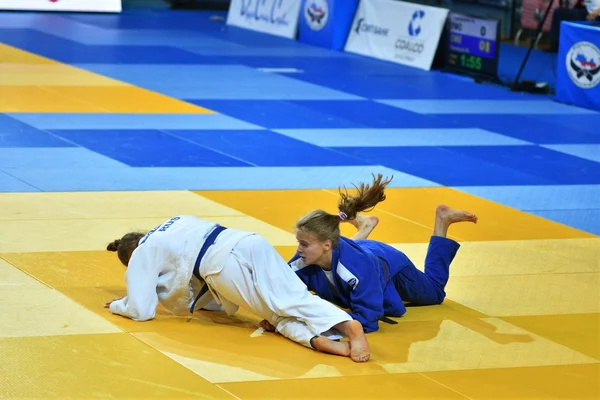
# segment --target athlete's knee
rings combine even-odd
[[[436,291],[432,293],[431,292],[427,295],[422,297],[417,301],[412,302],[412,306],[417,304],[422,306],[426,306],[439,305],[443,303],[445,299],[446,295],[444,291]]]
[[[439,305],[443,303],[445,299],[446,295],[445,291],[441,290],[440,290],[436,297],[434,305]]]

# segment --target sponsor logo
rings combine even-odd
[[[307,0],[304,12],[306,24],[313,30],[318,31],[323,29],[326,25],[328,20],[329,12],[328,5],[326,0]]]
[[[593,44],[589,42],[577,42],[571,47],[566,56],[566,68],[569,76],[575,85],[584,89],[592,89],[600,83],[600,50]]]
[[[407,28],[408,35],[399,37],[395,42],[394,46],[396,50],[396,58],[405,60],[414,61],[415,57],[421,54],[425,49],[425,41],[419,38],[423,31],[422,26],[425,26],[423,22],[426,14],[424,10],[416,10],[413,14]]]
[[[241,0],[240,15],[248,20],[262,21],[272,25],[278,25],[287,26],[291,24],[287,17],[287,13],[282,11],[284,0]],[[269,5],[266,3],[268,2],[272,3]]]
[[[425,12],[422,10],[418,10],[414,12],[408,27],[408,32],[411,37],[417,37],[420,35],[421,31],[421,24],[425,16]]]
[[[420,54],[424,51],[424,43],[420,41],[413,41],[405,39],[398,39],[395,43],[395,48],[399,50],[407,51]]]
[[[389,29],[379,26],[372,24],[367,23],[364,18],[360,18],[357,22],[355,29],[356,34],[372,34],[378,36],[385,36],[387,37],[389,33]]]

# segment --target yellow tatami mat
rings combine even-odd
[[[205,108],[116,80],[79,68],[70,66],[5,45],[0,43],[0,113],[19,112],[112,113],[211,114],[215,112]]]
[[[97,75],[78,68],[63,64],[8,64],[4,63],[0,65],[0,86],[128,86],[128,84],[101,75]]]
[[[293,234],[213,201],[189,192],[158,191],[141,193],[137,192],[65,193],[13,193],[0,195],[0,220],[5,228],[13,233],[0,241],[0,253],[25,252],[104,250],[109,242],[130,231],[146,232],[175,215],[194,215],[238,229],[252,230],[262,235],[275,245],[295,245],[295,239]]]
[[[122,332],[117,327],[95,313],[90,312],[80,305],[72,301],[63,293],[43,284],[15,268],[4,260],[0,259],[0,276],[2,280],[0,284],[0,312],[3,322],[0,328],[0,338],[15,337],[61,335],[66,335],[88,333],[109,333]]]
[[[467,242],[462,244],[451,267],[451,279],[446,288],[446,292],[450,298],[489,315],[504,316],[594,313],[600,311],[600,238],[583,239],[476,242]],[[419,269],[423,270],[423,264],[427,249],[427,244],[391,244],[395,247],[407,254]],[[576,287],[577,295],[572,292]]]
[[[234,228],[253,230],[265,236],[287,260],[295,251],[294,222],[304,213],[314,208],[336,209],[336,191],[158,192],[17,193],[0,195],[0,223],[5,234],[0,239],[0,310],[3,322],[0,332],[0,349],[6,357],[0,367],[1,378],[10,385],[0,384],[1,398],[106,398],[313,399],[542,399],[560,398],[595,399],[600,397],[599,376],[600,298],[599,237],[448,189],[391,189],[387,201],[371,213],[381,218],[374,235],[408,254],[418,268],[422,268],[432,227],[434,208],[439,203],[472,210],[480,216],[480,223],[454,225],[449,231],[462,245],[452,265],[445,303],[439,306],[411,307],[395,326],[381,322],[379,331],[368,335],[373,358],[366,364],[309,350],[278,335],[258,330],[259,318],[243,310],[231,318],[220,312],[204,312],[175,316],[159,307],[155,320],[139,323],[112,314],[103,307],[106,302],[126,294],[123,268],[115,254],[105,250],[106,244],[130,230],[147,230],[177,214],[192,214]],[[344,232],[351,234],[354,228],[345,223]]]
[[[455,239],[467,241],[476,241],[567,238],[586,238],[595,236],[572,228],[471,195],[449,188],[391,188],[386,191],[386,200],[378,205],[371,215],[378,216],[381,222],[370,238],[390,243],[427,242],[432,232],[436,207],[440,204],[445,204],[453,208],[464,209],[474,213],[479,217],[479,224],[458,224],[450,228],[449,236]],[[282,229],[292,232],[296,222],[301,216],[314,209],[323,209],[331,213],[337,213],[338,192],[334,190],[267,190],[263,191],[200,191],[196,193],[267,222]],[[342,234],[351,236],[355,230],[345,223],[342,227]]]
[[[448,283],[446,290],[449,296],[460,303],[474,308],[489,315],[502,316],[573,314],[600,312],[600,272],[587,273],[523,275],[473,277],[455,277]]]
[[[0,112],[5,113],[24,112],[39,113],[43,112],[66,113],[145,113],[208,114],[213,112],[204,108],[137,87],[119,84],[115,86],[99,86],[96,81],[86,86],[64,86],[0,85]],[[77,74],[77,79],[82,79],[83,73]],[[62,79],[69,79],[67,76]]]
[[[123,331],[97,313],[92,312],[67,297],[64,292],[55,290],[18,270],[4,260],[0,260],[0,314],[2,321],[0,328],[0,351],[4,359],[0,366],[0,397],[5,399],[46,398],[158,398],[175,399],[193,398],[230,399],[235,398]]]
[[[597,399],[599,391],[597,378],[600,373],[600,364],[526,368],[490,369],[414,374],[329,378],[314,379],[309,383],[297,380],[232,383],[220,385],[234,395],[247,400],[274,400],[281,399],[282,393],[293,393],[287,398],[328,400],[333,399],[384,399],[388,400],[431,399],[469,399],[473,400],[516,399],[520,400],[574,398],[585,400]]]
[[[118,334],[29,337],[0,339],[3,361],[0,365],[0,375],[3,381],[11,384],[2,384],[1,398],[12,399],[88,399],[97,398],[144,399],[236,399],[224,389],[215,386],[127,333]]]
[[[58,192],[38,193],[5,193],[0,196],[0,220],[23,221],[21,220],[108,219],[163,218],[168,219],[175,215],[194,215],[201,217],[245,216],[245,214],[214,201],[201,197],[187,191],[160,191],[134,192],[120,191],[118,192],[85,192],[63,193]]]
[[[3,63],[12,64],[35,64],[52,65],[56,65],[60,64],[55,61],[45,57],[37,55],[33,53],[29,52],[1,43],[0,44],[0,59],[2,59]]]
[[[503,320],[568,347],[588,356],[600,360],[600,312],[585,314],[549,315],[531,316],[533,315],[510,317],[502,317]]]
[[[58,94],[63,97],[77,100],[98,108],[107,113],[137,113],[160,114],[213,114],[213,111],[142,88],[134,86],[59,86],[45,87],[49,90]]]

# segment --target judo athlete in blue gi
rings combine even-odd
[[[385,199],[384,189],[392,179],[383,180],[383,175],[377,175],[371,185],[361,184],[354,197],[340,191],[339,214],[330,214],[322,210],[314,210],[300,219],[295,227],[299,248],[289,264],[310,290],[324,299],[350,311],[350,315],[361,323],[366,333],[379,330],[378,320],[395,323],[386,317],[400,317],[406,313],[405,302],[415,305],[427,305],[442,304],[446,294],[444,290],[449,277],[449,267],[460,246],[457,242],[446,237],[449,226],[454,223],[466,221],[477,223],[477,217],[469,212],[452,209],[444,205],[438,205],[435,215],[435,222],[426,257],[424,272],[419,271],[405,254],[391,246],[381,242],[366,239],[378,222],[377,218],[358,215],[363,211],[369,210]],[[357,234],[351,238],[341,237],[340,232],[340,222],[349,222],[358,228]]]
[[[266,240],[255,233],[226,228],[212,222],[186,215],[174,217],[162,223],[147,233],[131,232],[109,244],[107,250],[116,252],[120,260],[127,268],[126,276],[127,296],[109,302],[106,306],[113,313],[138,321],[153,320],[159,302],[173,314],[192,313],[216,300],[228,315],[233,315],[241,306],[264,319],[259,326],[268,331],[276,331],[299,344],[325,352],[348,357],[357,362],[366,362],[370,356],[370,350],[362,326],[346,312],[321,298],[310,293],[286,262]],[[344,335],[349,341],[338,342]]]

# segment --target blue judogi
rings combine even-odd
[[[404,253],[384,243],[371,240],[352,240],[341,236],[338,246],[332,248],[332,268],[333,286],[324,272],[318,265],[305,265],[298,253],[288,262],[309,289],[321,297],[339,306],[350,310],[350,315],[362,324],[365,332],[378,331],[378,321],[385,316],[400,317],[406,312],[404,301],[416,305],[425,305],[440,304],[445,297],[444,289],[449,277],[449,267],[460,245],[452,240],[432,235],[425,261],[425,273],[421,272]]]

